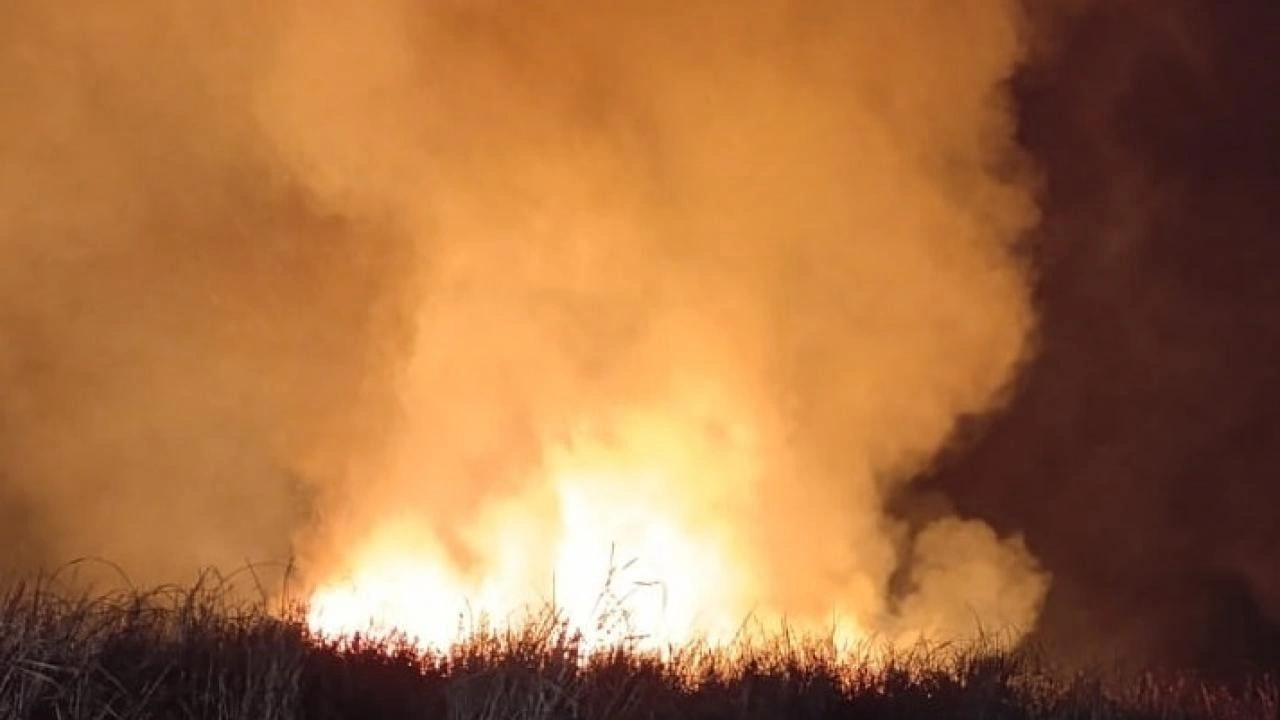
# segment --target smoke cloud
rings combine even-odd
[[[297,490],[326,477],[302,475],[295,459],[308,447],[334,447],[330,473],[349,448],[378,433],[379,376],[389,373],[410,243],[372,219],[358,222],[318,203],[274,161],[253,112],[254,76],[271,62],[273,23],[247,6],[134,2],[126,8],[18,2],[3,9],[0,133],[5,139],[0,174],[0,380],[0,479],[13,563],[54,565],[87,553],[118,562],[140,581],[188,576],[196,564],[242,565],[246,559],[287,558],[292,530],[309,511]]]
[[[655,503],[735,549],[734,582],[766,607],[809,618],[844,610],[891,634],[966,632],[976,614],[1025,627],[1033,623],[1048,580],[1021,541],[973,521],[945,516],[918,532],[884,512],[885,500],[946,443],[959,419],[997,407],[1027,354],[1034,321],[1018,241],[1037,220],[1028,170],[1016,146],[1005,84],[1023,53],[1020,12],[1011,0],[894,3],[768,2],[733,8],[718,2],[327,2],[272,5],[134,2],[125,10],[19,1],[2,10],[5,162],[0,167],[0,491],[23,557],[48,562],[83,553],[109,557],[145,579],[295,552],[318,574],[353,563],[353,551],[394,524],[467,573],[491,569],[494,534],[529,532],[572,510],[546,493],[551,471],[581,473],[583,498],[602,492],[618,510]],[[661,471],[600,481],[596,465],[619,461]]]
[[[1280,299],[1274,269],[1280,261],[1280,206],[1275,203],[1278,105],[1271,75],[1280,4],[1232,0],[1207,4],[1184,0],[1030,2],[1035,8],[1035,55],[1020,70],[1016,85],[1022,141],[1044,169],[1043,222],[1035,234],[1039,357],[1024,376],[1015,400],[918,486],[947,494],[961,511],[989,519],[998,529],[1025,529],[1028,546],[1055,574],[1040,625],[1041,638],[1063,659],[1209,668],[1228,673],[1280,664],[1280,537],[1275,520],[1280,392],[1274,361],[1280,351]]]

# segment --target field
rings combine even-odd
[[[473,629],[465,640],[445,652],[421,652],[402,640],[328,640],[312,636],[299,614],[263,601],[238,601],[223,580],[209,574],[191,587],[78,594],[47,578],[10,584],[0,608],[0,719],[216,718],[230,720],[412,718],[626,720],[789,718],[961,718],[968,720],[1155,718],[1280,718],[1280,690],[1273,678],[1259,677],[1228,685],[1203,683],[1190,676],[1067,674],[1055,672],[1043,654],[1025,649],[1003,650],[995,642],[927,647],[885,655],[835,655],[829,645],[779,634],[726,649],[687,647],[659,656],[636,651],[624,638],[609,650],[585,654],[582,643],[550,610],[534,614],[516,630]]]

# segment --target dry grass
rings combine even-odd
[[[552,611],[539,612],[517,628],[502,630],[482,625],[448,651],[422,653],[402,639],[328,641],[311,635],[295,613],[283,613],[261,601],[239,603],[226,580],[210,573],[192,587],[78,595],[48,578],[10,586],[0,605],[0,719],[224,718],[228,720],[425,718],[622,720],[790,718],[1125,719],[1220,718],[1224,720],[1280,718],[1280,692],[1272,679],[1260,678],[1228,686],[1203,684],[1190,677],[1137,676],[1127,679],[1055,674],[1041,656],[1026,650],[1002,650],[994,643],[922,647],[877,658],[837,656],[829,643],[781,634],[720,649],[694,645],[659,655],[640,652],[624,637],[609,651],[585,654],[581,641]]]

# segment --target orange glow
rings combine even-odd
[[[645,650],[703,640],[718,644],[730,643],[748,618],[767,622],[772,616],[759,604],[750,537],[750,492],[761,467],[745,426],[736,432],[695,427],[695,423],[654,413],[635,413],[617,422],[611,443],[586,431],[546,453],[543,470],[523,493],[493,501],[471,526],[469,537],[477,558],[471,568],[460,566],[412,516],[382,520],[347,561],[349,569],[322,584],[310,598],[310,625],[321,636],[338,637],[359,631],[378,638],[399,630],[424,646],[445,647],[483,618],[501,625],[553,604],[589,648],[626,638]],[[846,629],[842,641],[858,640],[862,632]]]
[[[443,645],[486,619],[499,627],[552,604],[593,645],[636,636],[649,648],[778,628],[850,641],[870,636],[895,642],[1033,625],[1048,581],[1024,545],[969,518],[945,517],[918,529],[889,513],[885,501],[947,443],[957,420],[996,409],[1027,353],[1034,317],[1022,261],[1008,250],[1036,218],[1032,192],[1021,181],[1007,110],[996,98],[1022,48],[1007,2],[937,4],[939,36],[924,34],[892,4],[833,3],[825,13],[783,11],[784,2],[726,11],[711,3],[531,3],[482,9],[473,3],[335,3],[298,13],[256,95],[255,114],[309,200],[352,220],[352,230],[402,237],[403,284],[387,303],[395,319],[368,361],[368,416],[295,443],[306,475],[317,475],[319,520],[294,540],[315,590],[310,622],[321,635],[396,628],[428,644]],[[354,264],[352,286],[371,283]]]
[[[639,633],[648,646],[778,627],[827,635],[838,618],[846,638],[939,635],[1034,624],[1049,580],[1023,542],[963,516],[908,523],[887,504],[950,442],[958,422],[1000,410],[1036,349],[1032,279],[1023,242],[1037,222],[1038,174],[1018,147],[1008,79],[1028,47],[1015,0],[947,2],[556,0],[372,0],[79,3],[9,0],[0,21],[0,75],[20,101],[0,106],[0,126],[15,152],[0,164],[0,384],[5,443],[0,478],[36,514],[17,531],[39,547],[31,562],[89,555],[109,558],[148,586],[187,578],[192,568],[297,557],[318,633],[397,629],[441,645],[488,615],[496,626],[553,603],[595,643]]]

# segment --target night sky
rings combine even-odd
[[[1062,3],[1037,3],[1038,52],[1015,80],[1023,141],[1043,168],[1043,223],[1027,247],[1037,265],[1038,357],[1024,372],[1005,412],[972,424],[902,505],[909,510],[930,492],[942,491],[958,510],[1025,533],[1031,548],[1055,575],[1039,637],[1066,657],[1200,665],[1224,670],[1280,660],[1280,313],[1279,99],[1276,75],[1280,6],[1278,2],[1161,0],[1149,2],[1091,2],[1064,12]]]

